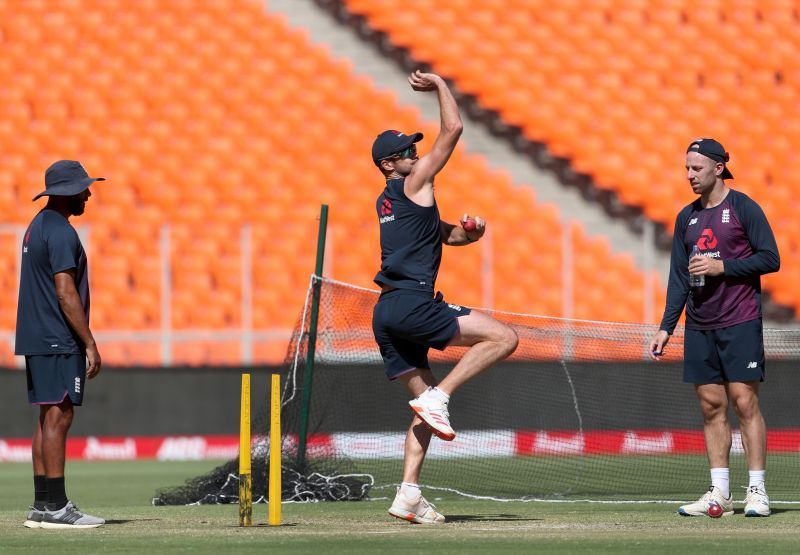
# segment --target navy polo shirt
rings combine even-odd
[[[76,231],[64,216],[54,210],[44,209],[34,217],[23,238],[21,262],[21,270],[16,330],[15,355],[84,354],[84,346],[67,322],[58,302],[55,286],[54,274],[71,269],[75,269],[77,290],[88,322],[90,304],[86,255]]]

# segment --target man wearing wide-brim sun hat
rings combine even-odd
[[[45,190],[36,195],[33,199],[35,201],[43,196],[59,196],[66,197],[78,195],[88,189],[90,185],[97,181],[105,181],[104,177],[94,178],[90,177],[79,161],[61,160],[52,164],[45,172]]]
[[[69,217],[82,215],[91,193],[88,187],[105,178],[92,178],[78,161],[62,160],[51,165],[45,172],[45,190],[34,197],[34,201],[43,196],[48,196],[47,205],[37,213],[24,234],[21,256],[21,270],[16,330],[15,354],[25,356],[29,404],[39,405],[40,412],[33,437],[32,447],[35,499],[24,523],[27,528],[95,528],[106,523],[103,519],[81,512],[68,498],[65,491],[64,468],[66,437],[74,416],[74,406],[82,405],[86,381],[95,377],[101,369],[101,358],[89,325],[89,286],[86,255],[76,231],[69,222]]]

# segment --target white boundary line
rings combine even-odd
[[[678,504],[687,502],[691,500],[645,499],[647,500],[624,500],[570,499],[560,499],[533,497],[511,498],[503,498],[491,496],[485,496],[469,494],[453,488],[431,486],[420,484],[420,488],[425,489],[455,494],[469,499],[502,502],[520,502],[527,503],[531,502],[542,503],[556,503],[573,504],[578,503],[599,504]],[[782,504],[785,505],[800,505],[800,501],[783,501],[770,499],[770,505]],[[377,486],[373,486],[373,490],[400,487],[400,483]],[[389,498],[370,497],[369,500],[384,500]]]

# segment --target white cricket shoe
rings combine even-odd
[[[727,498],[723,497],[719,488],[711,486],[707,492],[697,501],[693,503],[681,506],[678,510],[678,514],[684,516],[709,516],[709,508],[713,505],[719,505],[722,509],[722,513],[714,516],[715,518],[721,516],[730,516],[734,514],[733,502],[732,495]]]
[[[745,517],[765,517],[770,515],[769,498],[764,489],[758,486],[752,486],[748,487],[745,499]]]
[[[408,402],[411,408],[431,430],[436,436],[446,441],[452,441],[456,435],[449,422],[448,404],[432,398],[427,391],[418,397]]]
[[[445,517],[437,511],[434,505],[430,503],[420,494],[419,497],[413,498],[408,497],[401,492],[398,487],[397,494],[388,512],[392,516],[412,523],[423,524],[441,524],[445,522]]]

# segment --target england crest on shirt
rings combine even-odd
[[[722,210],[721,223],[729,223],[730,221],[730,209],[726,208]]]

